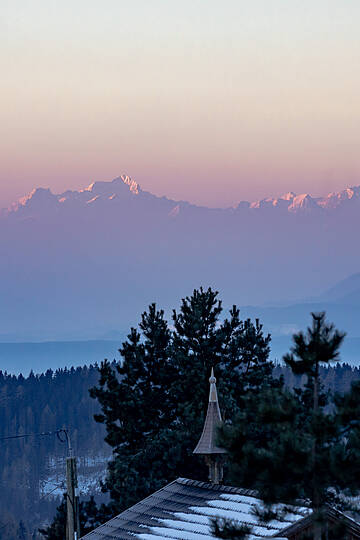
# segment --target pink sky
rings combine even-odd
[[[0,59],[2,67],[2,97],[0,103],[0,206],[4,206],[37,186],[49,187],[56,192],[83,187],[95,180],[109,180],[123,173],[131,175],[146,190],[173,198],[214,206],[232,205],[243,199],[255,199],[291,190],[316,195],[360,183],[360,85],[358,24],[360,13],[359,0],[328,0],[284,2],[280,0],[230,0],[224,4],[214,0],[188,0],[170,2],[163,0],[107,0],[106,4],[95,0],[49,1],[4,0],[0,25]]]

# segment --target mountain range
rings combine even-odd
[[[174,201],[161,196],[161,198],[142,190],[138,183],[125,174],[109,182],[100,181],[91,183],[87,188],[77,191],[69,190],[61,194],[53,194],[50,189],[40,188],[35,189],[29,194],[2,211],[3,217],[18,213],[22,216],[30,212],[62,211],[76,208],[79,209],[88,205],[100,204],[112,211],[112,207],[125,199],[136,196],[138,205],[140,200],[145,201],[160,210],[168,211],[168,217],[177,217],[183,209],[207,210],[211,213],[214,209],[196,206],[184,201]],[[348,210],[360,206],[360,186],[353,186],[338,192],[330,192],[327,196],[314,198],[307,193],[298,195],[293,192],[289,192],[277,198],[271,197],[252,202],[242,201],[232,208],[223,209],[223,214],[244,212],[246,210],[253,211],[269,209],[279,212],[283,211],[295,213],[308,212],[306,213],[325,212],[343,208]]]
[[[115,332],[122,334],[139,321],[140,313],[154,300],[170,314],[170,309],[178,307],[181,299],[198,286],[211,286],[219,291],[225,307],[235,304],[244,306],[243,313],[262,317],[275,336],[284,336],[303,323],[312,306],[329,308],[336,324],[346,324],[353,337],[360,337],[359,325],[360,287],[359,278],[353,278],[359,287],[339,295],[333,284],[357,272],[360,267],[358,234],[360,223],[360,187],[353,187],[319,198],[291,193],[255,202],[243,201],[230,208],[209,208],[156,196],[142,189],[130,176],[123,175],[110,182],[95,182],[85,189],[55,194],[48,189],[39,188],[0,213],[0,341],[25,341],[106,339]]]

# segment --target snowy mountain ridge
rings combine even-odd
[[[284,208],[291,212],[307,211],[319,209],[334,209],[351,201],[360,200],[360,186],[353,186],[345,189],[339,192],[332,192],[323,197],[313,198],[310,194],[306,193],[297,195],[293,192],[289,192],[277,198],[267,198],[250,203],[249,206],[252,209],[258,209],[268,207],[279,207]],[[243,201],[240,205],[244,205]]]
[[[5,214],[13,213],[25,208],[39,211],[57,207],[61,205],[70,205],[87,206],[100,201],[113,202],[120,198],[124,199],[136,195],[153,202],[157,200],[167,201],[168,214],[173,217],[179,214],[180,207],[184,205],[196,208],[196,205],[181,201],[175,201],[162,197],[158,197],[148,192],[142,190],[139,184],[129,176],[124,174],[111,181],[98,181],[91,183],[88,187],[78,190],[68,190],[61,194],[53,194],[49,188],[34,188],[29,195],[23,197],[11,205]],[[241,201],[235,208],[217,209],[226,212],[240,211],[248,210],[253,211],[273,208],[274,210],[287,211],[291,213],[310,212],[320,212],[324,210],[333,210],[351,204],[359,204],[360,198],[360,186],[352,186],[338,192],[332,192],[323,197],[313,197],[307,193],[297,195],[293,192],[289,192],[277,197],[270,197],[251,202]],[[198,208],[203,210],[208,208],[199,206]]]

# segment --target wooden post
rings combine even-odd
[[[68,457],[66,460],[66,471],[67,493],[67,517],[66,540],[80,540],[79,508],[76,462],[76,458],[72,457]]]
[[[205,461],[208,466],[209,470],[209,481],[214,484],[221,484],[223,480],[223,474],[224,458],[222,454],[217,455],[205,455]]]

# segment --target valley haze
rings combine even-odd
[[[136,325],[148,304],[155,301],[171,318],[171,308],[177,308],[182,297],[191,294],[193,288],[210,286],[219,291],[226,310],[234,303],[242,307],[242,316],[259,317],[274,337],[274,354],[288,346],[291,333],[309,323],[309,310],[327,310],[329,316],[340,328],[348,331],[348,353],[344,356],[353,363],[357,362],[353,339],[359,338],[360,278],[356,274],[360,267],[358,232],[360,223],[360,186],[352,187],[321,197],[291,193],[254,202],[243,201],[231,208],[209,208],[157,196],[142,190],[136,181],[124,174],[110,182],[96,182],[84,189],[55,194],[50,189],[38,188],[0,213],[0,249],[1,341],[8,346],[10,342],[107,341],[125,336],[131,325]],[[337,295],[326,291],[343,278]]]

